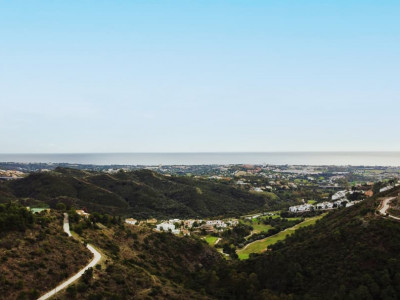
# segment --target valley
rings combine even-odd
[[[64,299],[167,299],[219,299],[227,297],[234,299],[293,299],[352,297],[358,300],[368,295],[377,299],[386,299],[385,295],[396,292],[400,244],[396,233],[400,228],[395,216],[398,205],[398,195],[400,188],[395,180],[358,183],[347,189],[354,192],[332,193],[331,199],[301,200],[301,204],[336,203],[338,195],[343,203],[355,202],[351,205],[341,205],[327,209],[320,208],[294,212],[290,209],[292,202],[286,200],[278,190],[271,192],[253,192],[234,185],[199,178],[171,177],[148,171],[124,171],[112,175],[89,171],[59,168],[54,171],[27,175],[23,178],[4,181],[0,185],[1,196],[0,223],[3,229],[0,236],[0,250],[3,254],[2,277],[3,286],[7,287],[3,298]],[[28,255],[26,247],[31,242],[42,255],[36,257],[38,269],[27,271],[29,264],[16,261],[34,256],[35,251]],[[6,229],[16,212],[31,221]],[[165,206],[164,201],[186,208],[171,215]],[[133,213],[133,208],[138,206],[158,212],[150,214]],[[375,284],[363,286],[366,279],[353,280],[361,271]],[[286,195],[307,194],[310,189],[298,187]],[[40,281],[30,280],[31,276],[51,279],[43,286]],[[378,280],[383,272],[390,272],[384,283]],[[323,283],[336,279],[335,284],[328,288]],[[141,198],[149,202],[157,201],[161,205],[151,206]],[[223,200],[215,201],[216,190]],[[61,256],[63,263],[56,266],[52,261],[60,261]],[[23,273],[10,273],[12,267]],[[249,200],[249,208],[240,213]],[[341,274],[341,279],[328,274]],[[371,197],[369,190],[377,191]],[[59,238],[58,247],[53,238]],[[388,266],[388,253],[392,258]],[[358,263],[362,269],[354,268]],[[47,265],[54,267],[46,271]],[[257,175],[250,181],[257,181]],[[390,290],[384,287],[389,283]]]

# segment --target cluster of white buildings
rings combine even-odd
[[[311,211],[313,207],[313,205],[309,204],[304,204],[300,205],[294,206],[289,207],[289,211],[292,212],[300,212]]]
[[[343,206],[343,202],[346,202],[345,208],[353,205],[355,205],[353,204],[360,201],[353,201],[351,202],[346,199],[343,199],[332,202],[328,202],[326,201],[321,203],[313,204],[315,205],[309,204],[305,204],[294,206],[289,207],[289,212],[293,212],[294,213],[311,211],[316,210],[327,210],[336,208],[341,207]]]
[[[218,228],[225,228],[234,226],[238,225],[239,221],[235,219],[232,219],[228,220],[224,220],[226,221],[220,220],[209,220],[205,221],[206,223],[206,225],[210,225],[215,227]]]
[[[223,220],[210,220],[192,219],[184,220],[176,219],[172,219],[167,221],[164,221],[156,225],[156,230],[161,231],[170,231],[175,234],[179,234],[181,233],[185,234],[189,234],[188,229],[197,228],[201,229],[204,228],[214,228],[220,231],[226,228],[231,227],[238,225],[239,221],[235,219]]]
[[[175,234],[179,234],[181,232],[180,229],[176,228],[175,224],[181,221],[177,219],[172,219],[174,220],[165,221],[161,223],[156,225],[156,230],[161,231],[170,231]]]
[[[156,225],[156,230],[161,231],[170,231],[174,234],[178,234],[182,232],[179,229],[175,228],[175,224],[170,222],[171,221],[166,221]]]

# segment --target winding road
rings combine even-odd
[[[93,253],[94,257],[88,265],[87,265],[77,273],[64,282],[58,285],[57,287],[43,295],[37,300],[42,300],[47,299],[53,296],[73,283],[81,277],[87,269],[92,268],[99,262],[102,256],[101,255],[96,249],[91,246],[92,245],[87,244],[87,248]],[[67,213],[64,213],[64,219],[63,226],[64,232],[66,232],[70,238],[71,237],[72,237],[69,226],[68,215]]]
[[[382,215],[387,216],[390,218],[397,220],[400,220],[400,218],[389,214],[388,215],[387,211],[390,207],[389,202],[397,198],[395,197],[389,197],[391,198],[387,198],[383,199],[380,208],[378,210]]]

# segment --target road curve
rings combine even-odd
[[[398,217],[396,217],[387,213],[387,211],[390,207],[389,202],[397,198],[395,197],[389,197],[391,198],[387,198],[383,199],[380,208],[378,210],[382,215],[387,216],[390,218],[397,220],[400,220],[400,218]]]
[[[43,295],[37,300],[44,300],[49,298],[53,296],[77,280],[83,275],[86,270],[92,267],[92,268],[99,262],[101,258],[101,254],[89,244],[87,244],[87,248],[93,253],[94,257],[88,265],[87,265],[77,273],[64,282],[58,285],[57,287]],[[64,232],[66,232],[70,237],[72,236],[70,232],[68,218],[68,214],[64,213],[64,221],[63,226]]]

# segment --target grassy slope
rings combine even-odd
[[[266,232],[273,227],[271,225],[267,225],[260,223],[261,224],[254,223],[250,225],[253,227],[253,233],[259,233],[264,231],[265,232]]]
[[[216,242],[218,239],[218,237],[212,236],[207,236],[203,239],[211,246],[214,246]]]
[[[283,240],[289,235],[294,233],[297,229],[315,224],[317,220],[321,219],[324,215],[313,217],[308,219],[303,222],[292,227],[282,231],[275,235],[266,238],[261,240],[256,241],[250,244],[245,248],[238,250],[237,253],[240,259],[248,259],[251,252],[252,253],[261,253],[265,251],[269,246],[274,244],[279,241]]]

